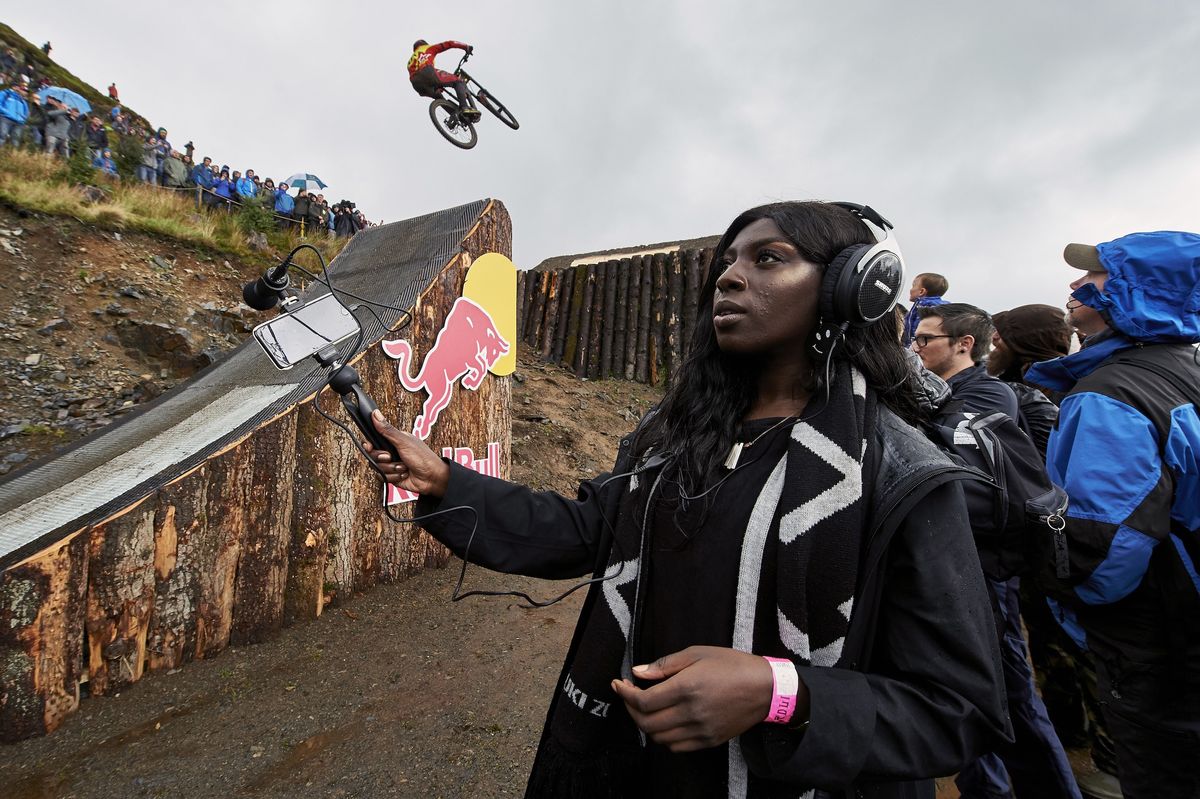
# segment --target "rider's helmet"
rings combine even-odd
[[[413,50],[415,50],[422,46],[425,46],[429,43],[423,39],[417,39],[413,44]]]

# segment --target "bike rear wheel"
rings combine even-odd
[[[477,144],[477,133],[473,124],[462,118],[458,104],[447,100],[440,99],[430,102],[430,116],[433,123],[441,135],[452,144],[463,149],[471,149]]]
[[[507,126],[515,130],[519,128],[519,123],[511,112],[496,98],[488,91],[480,87],[474,96],[479,104],[502,121]]]

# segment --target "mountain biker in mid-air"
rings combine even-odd
[[[480,118],[481,113],[474,105],[463,81],[456,75],[436,68],[434,62],[437,55],[449,49],[461,49],[469,55],[474,51],[472,46],[452,40],[432,45],[422,39],[418,39],[413,46],[413,51],[407,66],[411,83],[415,91],[422,96],[438,99],[446,87],[453,87],[463,116],[473,123]]]

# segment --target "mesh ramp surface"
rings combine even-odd
[[[327,372],[311,360],[288,371],[277,371],[250,338],[225,358],[159,398],[49,460],[0,480],[0,571],[76,531],[105,518],[160,488],[315,392],[324,384]],[[445,264],[461,251],[461,244],[490,201],[482,201],[359,232],[329,267],[333,287],[395,307],[408,310]],[[379,320],[357,301],[347,300],[363,328],[363,348],[373,345],[404,316],[403,311],[375,307]],[[306,291],[305,300],[329,291],[316,282]],[[310,260],[297,256],[309,268]]]

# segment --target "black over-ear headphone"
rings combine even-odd
[[[877,240],[874,244],[859,244],[846,248],[831,261],[824,274],[821,287],[820,312],[824,325],[834,329],[848,326],[865,327],[881,319],[895,307],[904,281],[904,266],[899,247],[889,232],[894,225],[869,206],[846,202],[833,202],[829,203],[845,209],[875,228]]]

